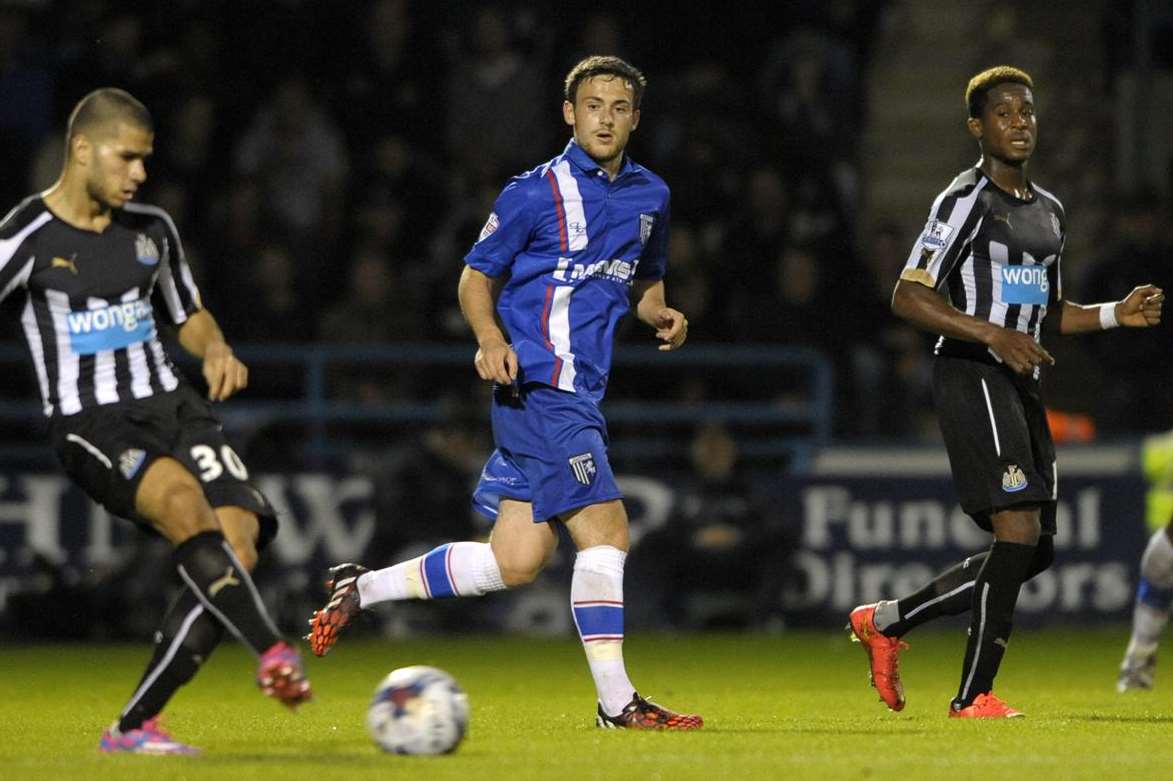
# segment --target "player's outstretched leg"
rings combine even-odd
[[[1133,690],[1148,690],[1153,686],[1159,639],[1169,620],[1171,603],[1173,599],[1173,545],[1170,541],[1170,527],[1154,532],[1141,559],[1141,574],[1134,608],[1132,633],[1120,668],[1116,689],[1121,693]]]
[[[458,542],[444,544],[423,555],[380,570],[370,571],[358,564],[342,564],[331,568],[327,586],[331,594],[325,606],[315,612],[309,621],[311,630],[306,637],[315,656],[324,656],[335,644],[340,633],[360,611],[380,602],[406,600],[477,596],[507,588],[490,543]]]

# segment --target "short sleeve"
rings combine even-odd
[[[935,200],[925,227],[912,248],[900,277],[904,280],[916,282],[935,289],[939,287],[954,269],[962,251],[979,224],[983,209],[979,195],[983,186],[972,187],[967,193],[943,192]]]
[[[174,223],[166,213],[158,209],[163,231],[163,245],[153,297],[156,310],[161,303],[170,323],[181,325],[193,314],[202,309],[201,296],[184,253],[178,231]]]
[[[463,261],[469,266],[491,277],[500,276],[509,270],[515,258],[529,243],[533,227],[533,217],[526,188],[521,180],[515,180],[506,186],[496,200],[492,210],[474,245]]]
[[[667,198],[658,214],[653,215],[639,214],[641,241],[647,236],[635,275],[636,280],[655,281],[662,279],[666,272],[670,230],[670,204]],[[650,220],[651,224],[646,223]]]

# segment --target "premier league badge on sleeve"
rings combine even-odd
[[[592,453],[589,452],[569,458],[569,464],[576,480],[583,485],[590,485],[597,473],[597,468]]]
[[[640,239],[641,247],[645,247],[650,237],[655,221],[655,215],[640,213]]]
[[[942,249],[946,246],[954,228],[948,224],[935,219],[930,219],[926,225],[924,230],[920,238],[921,245],[927,250],[934,253]]]

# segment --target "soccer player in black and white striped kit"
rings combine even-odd
[[[0,222],[0,299],[24,295],[20,319],[37,378],[53,447],[70,477],[107,510],[159,532],[174,545],[174,563],[183,587],[157,632],[154,655],[119,719],[103,733],[99,749],[107,753],[190,754],[196,750],[170,737],[156,718],[173,693],[194,676],[228,629],[260,658],[256,681],[263,691],[293,708],[311,696],[298,653],[276,630],[249,575],[260,551],[276,532],[275,511],[249,480],[247,469],[226,440],[209,401],[224,400],[247,385],[248,370],[234,355],[211,314],[203,307],[173,222],[163,210],[131,201],[146,178],[145,161],[153,149],[153,123],[146,108],[125,91],[104,87],[82,98],[69,118],[63,174],[49,190],[25,199]],[[210,396],[205,400],[184,381],[167,356],[157,335],[157,320],[175,326],[181,346],[201,361]]]
[[[1040,367],[1055,362],[1039,341],[1046,321],[1048,333],[1080,333],[1121,326],[1146,328],[1159,322],[1165,295],[1151,284],[1137,287],[1122,301],[1083,306],[1063,299],[1060,263],[1068,223],[1060,200],[1027,178],[1026,167],[1036,145],[1038,132],[1031,76],[1016,68],[1001,65],[973,76],[966,90],[968,132],[979,142],[981,158],[975,167],[961,173],[937,198],[893,293],[892,309],[898,316],[938,336],[934,362],[934,400],[962,509],[995,538],[990,548],[952,567],[917,592],[903,598],[855,608],[849,627],[868,653],[873,684],[891,710],[904,708],[904,696],[897,663],[903,634],[935,617],[973,611],[959,686],[948,715],[961,718],[1005,718],[1023,715],[992,694],[993,682],[1009,640],[1020,585],[1051,565],[1057,488],[1054,448],[1039,391]]]

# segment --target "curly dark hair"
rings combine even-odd
[[[1017,83],[1033,88],[1033,81],[1030,75],[1021,69],[1011,66],[1003,65],[986,69],[971,78],[965,92],[965,97],[969,118],[979,118],[985,107],[989,90],[998,84],[1009,83]]]

